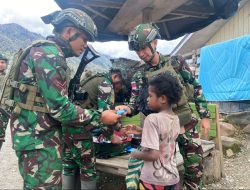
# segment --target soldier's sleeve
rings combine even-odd
[[[142,88],[143,84],[143,76],[144,76],[142,71],[137,71],[133,76],[131,82],[131,95],[129,103],[129,105],[128,105],[131,109],[132,115],[136,115],[139,111],[138,108],[137,101],[139,97],[139,93]]]
[[[202,94],[202,90],[201,86],[197,80],[193,75],[188,69],[183,68],[180,72],[181,75],[184,81],[184,82],[188,82],[189,84],[193,85],[194,89],[194,101],[196,108],[196,109],[199,114],[200,118],[209,118],[210,116],[210,110],[209,112],[207,102],[203,93]]]
[[[55,119],[59,121],[63,124],[66,124],[71,126],[84,125],[90,125],[95,126],[100,125],[100,115],[97,111],[91,110],[83,109],[75,105],[69,101],[68,96],[66,76],[66,70],[67,68],[66,61],[62,54],[60,54],[57,48],[52,46],[47,49],[43,49],[47,47],[32,48],[31,55],[34,61],[33,65],[36,76],[38,88],[41,95],[44,99],[50,115]]]
[[[114,91],[111,82],[105,79],[105,80],[98,85],[98,96],[97,103],[98,111],[103,112],[101,111],[108,110],[114,107]],[[113,128],[105,126],[102,126],[102,134],[109,140],[111,140],[111,137],[114,131]]]
[[[210,118],[211,114],[208,108],[208,105],[204,95],[202,91],[201,85],[200,85],[196,79],[194,81],[195,85],[194,86],[194,101],[196,108],[197,112],[198,112],[201,119],[204,118]]]
[[[0,113],[0,142],[4,142],[5,140],[5,133],[7,126],[8,122],[8,118],[3,115]]]
[[[108,110],[114,107],[114,91],[111,82],[105,80],[99,84],[98,87],[98,95],[97,106],[99,111],[101,112],[105,110]]]

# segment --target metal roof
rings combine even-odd
[[[96,24],[98,29],[98,41],[127,40],[127,36],[130,30],[131,30],[138,24],[144,22],[155,22],[159,28],[162,38],[168,40],[172,40],[184,35],[185,34],[194,32],[207,26],[216,20],[221,18],[226,19],[233,15],[238,9],[238,0],[55,0],[56,3],[63,9],[71,7],[72,8],[77,8],[82,10],[92,17]]]

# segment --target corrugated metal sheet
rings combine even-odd
[[[249,35],[250,33],[250,0],[243,8],[238,11],[236,15],[223,26],[208,42],[207,45],[209,45],[224,41],[239,37],[245,35]]]

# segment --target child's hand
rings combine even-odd
[[[122,144],[123,143],[121,139],[118,135],[114,134],[113,134],[111,138],[111,143],[116,144]]]
[[[138,159],[140,152],[139,150],[134,150],[130,155],[130,157],[134,159]]]
[[[126,134],[135,134],[139,135],[142,134],[142,128],[140,127],[135,126],[137,125],[130,124],[129,125],[125,125],[125,127],[124,127],[126,130]]]
[[[127,132],[126,134],[127,131],[126,128],[121,128],[119,131],[122,135],[127,136]]]

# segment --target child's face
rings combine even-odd
[[[7,67],[7,64],[5,60],[0,60],[0,72],[3,71],[5,71]]]
[[[149,86],[148,90],[148,94],[149,94],[147,99],[147,103],[150,110],[155,111],[157,112],[161,110],[162,104],[161,97],[158,97],[157,94],[156,94],[153,86]]]

